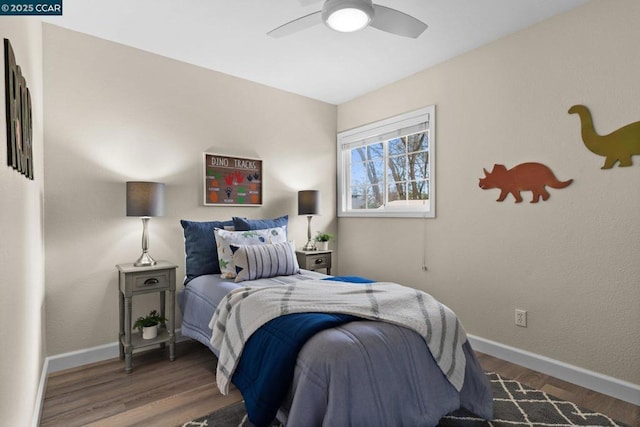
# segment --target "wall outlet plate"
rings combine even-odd
[[[517,309],[515,311],[515,323],[517,326],[526,327],[527,325],[527,310]]]

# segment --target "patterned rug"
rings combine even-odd
[[[516,381],[504,378],[495,373],[487,373],[488,378],[491,382],[494,399],[494,419],[488,422],[463,411],[457,411],[441,419],[438,427],[510,427],[515,426],[548,427],[586,426],[597,427],[615,426],[626,427],[621,423],[617,422],[605,415],[584,409],[572,403],[558,399],[541,391],[530,388]],[[253,425],[247,420],[244,404],[240,402],[196,420],[185,423],[183,427],[250,427]],[[275,422],[272,427],[281,427],[280,423]]]

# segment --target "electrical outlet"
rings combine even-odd
[[[526,327],[527,325],[527,310],[517,309],[515,311],[515,323],[517,326]]]

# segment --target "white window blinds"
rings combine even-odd
[[[410,113],[370,125],[365,126],[349,131],[342,132],[338,136],[341,150],[350,149],[398,138],[417,133],[429,130],[429,122],[430,114],[424,108]]]

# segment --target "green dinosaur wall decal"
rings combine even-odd
[[[614,131],[607,135],[599,135],[595,130],[591,113],[587,107],[583,105],[574,105],[568,111],[569,114],[578,114],[581,122],[581,132],[584,145],[592,152],[598,155],[605,157],[605,162],[601,169],[611,169],[617,161],[620,167],[632,166],[632,155],[640,155],[640,121],[629,124]]]

